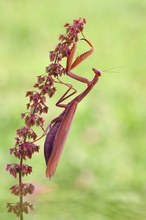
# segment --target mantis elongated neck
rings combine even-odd
[[[91,90],[95,85],[97,82],[99,78],[98,74],[97,76],[96,74],[95,76],[88,87],[79,95],[74,99],[78,102],[82,101],[83,98],[84,100],[84,98]]]

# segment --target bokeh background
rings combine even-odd
[[[45,164],[43,154],[43,139],[40,143],[41,147],[40,153],[35,155],[31,161],[27,161],[33,168],[33,174],[26,178],[26,181],[35,183],[36,191],[28,200],[35,204],[35,210],[25,217],[26,220],[32,219],[55,220],[114,220],[146,220],[146,106],[145,102],[146,96],[146,0],[139,0],[76,0],[72,1],[64,0],[32,0],[18,1],[0,0],[0,148],[0,220],[17,218],[13,215],[6,212],[6,201],[13,202],[18,198],[10,195],[9,187],[17,182],[5,171],[6,164],[16,161],[13,157],[9,155],[9,149],[14,143],[16,129],[21,127],[23,123],[20,119],[20,113],[27,111],[25,105],[28,100],[24,97],[27,90],[31,90],[37,75],[45,73],[45,67],[49,64],[48,53],[56,46],[59,34],[64,32],[63,26],[65,22],[71,22],[75,18],[83,17],[87,19],[84,34],[93,44],[96,52],[88,59],[73,71],[92,80],[93,74],[91,68],[95,67],[103,71],[100,81],[86,98],[79,105],[57,171],[51,181],[45,178]],[[61,87],[54,98],[49,100],[50,111],[46,117],[46,126],[51,119],[59,114],[61,110],[54,107],[54,104],[64,91]],[[66,82],[70,82],[81,92],[85,87],[79,83],[66,77]],[[77,51],[77,55],[88,50],[82,41]]]

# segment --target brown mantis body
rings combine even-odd
[[[65,108],[65,110],[56,118],[50,123],[50,127],[51,127],[49,132],[47,135],[44,146],[44,153],[47,167],[46,171],[46,175],[47,177],[51,177],[54,173],[56,169],[59,160],[66,140],[69,130],[70,127],[74,116],[78,103],[82,101],[82,100],[90,91],[97,82],[101,73],[97,70],[93,68],[93,70],[95,74],[95,76],[91,82],[87,79],[83,77],[76,75],[69,70],[73,69],[75,67],[90,55],[93,51],[93,47],[90,42],[86,39],[84,39],[91,47],[91,49],[77,58],[72,65],[72,61],[74,56],[76,45],[74,44],[71,50],[70,56],[69,56],[67,60],[67,64],[66,73],[71,77],[79,81],[87,84],[87,88],[80,94],[67,104],[61,104],[61,101],[62,102],[77,92],[76,91],[71,85],[65,83],[59,82],[69,87],[67,91],[65,93],[59,100],[56,104],[59,107]],[[68,93],[72,88],[74,90],[71,94],[67,95]]]

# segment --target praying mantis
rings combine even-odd
[[[101,75],[100,71],[94,68],[92,69],[95,75],[93,79],[90,81],[86,78],[75,74],[70,71],[76,67],[93,53],[94,49],[93,45],[85,38],[85,37],[81,39],[83,40],[90,46],[90,50],[89,50],[76,58],[75,61],[73,61],[76,49],[76,42],[75,44],[74,42],[69,55],[67,58],[66,67],[66,75],[76,80],[86,84],[88,86],[87,87],[83,92],[78,95],[67,104],[62,103],[77,92],[76,89],[74,89],[72,85],[63,82],[58,79],[58,83],[62,84],[68,87],[67,91],[66,91],[56,104],[57,108],[58,107],[64,108],[64,110],[59,116],[52,120],[48,127],[50,128],[49,132],[47,134],[46,139],[44,145],[44,153],[46,164],[46,176],[51,178],[54,174],[60,158],[63,148],[65,144],[72,121],[78,105],[91,90],[94,87],[98,80]],[[68,93],[72,90],[71,94]]]

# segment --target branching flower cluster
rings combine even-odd
[[[62,66],[61,62],[63,58],[67,58],[70,53],[72,45],[78,41],[78,34],[82,33],[84,26],[86,22],[85,19],[77,19],[73,21],[73,24],[66,23],[64,26],[66,29],[66,33],[59,36],[59,42],[54,50],[50,52],[50,64],[46,68],[46,74],[38,76],[36,82],[33,87],[33,91],[26,91],[26,97],[28,97],[28,102],[26,106],[27,108],[27,112],[21,114],[21,117],[24,121],[24,126],[17,130],[17,135],[15,139],[15,145],[10,148],[10,154],[14,156],[18,161],[18,163],[8,164],[7,165],[6,169],[14,178],[18,178],[18,184],[11,186],[10,190],[12,194],[19,197],[19,200],[16,204],[12,203],[7,204],[8,211],[14,213],[22,219],[23,219],[23,213],[27,213],[34,208],[33,206],[27,202],[23,200],[25,196],[34,192],[34,186],[30,183],[22,183],[22,177],[26,176],[32,173],[32,167],[24,163],[27,159],[31,159],[34,153],[39,152],[39,146],[35,143],[42,137],[38,137],[34,129],[35,125],[36,126],[42,129],[44,134],[44,120],[42,114],[48,113],[48,107],[46,103],[47,97],[52,97],[55,93],[56,90],[55,85],[55,78],[61,77],[62,75],[66,73],[66,69]]]
[[[61,65],[60,61],[64,58],[69,56],[73,43],[75,43],[79,40],[78,35],[83,32],[84,26],[86,23],[86,21],[87,20],[79,18],[81,19],[75,19],[72,24],[67,23],[63,26],[66,28],[66,33],[59,36],[59,42],[56,47],[54,51],[50,51],[50,60],[51,64],[47,67],[46,68],[46,72],[50,74],[48,75],[55,76],[53,77],[61,76],[66,73],[66,69]]]

